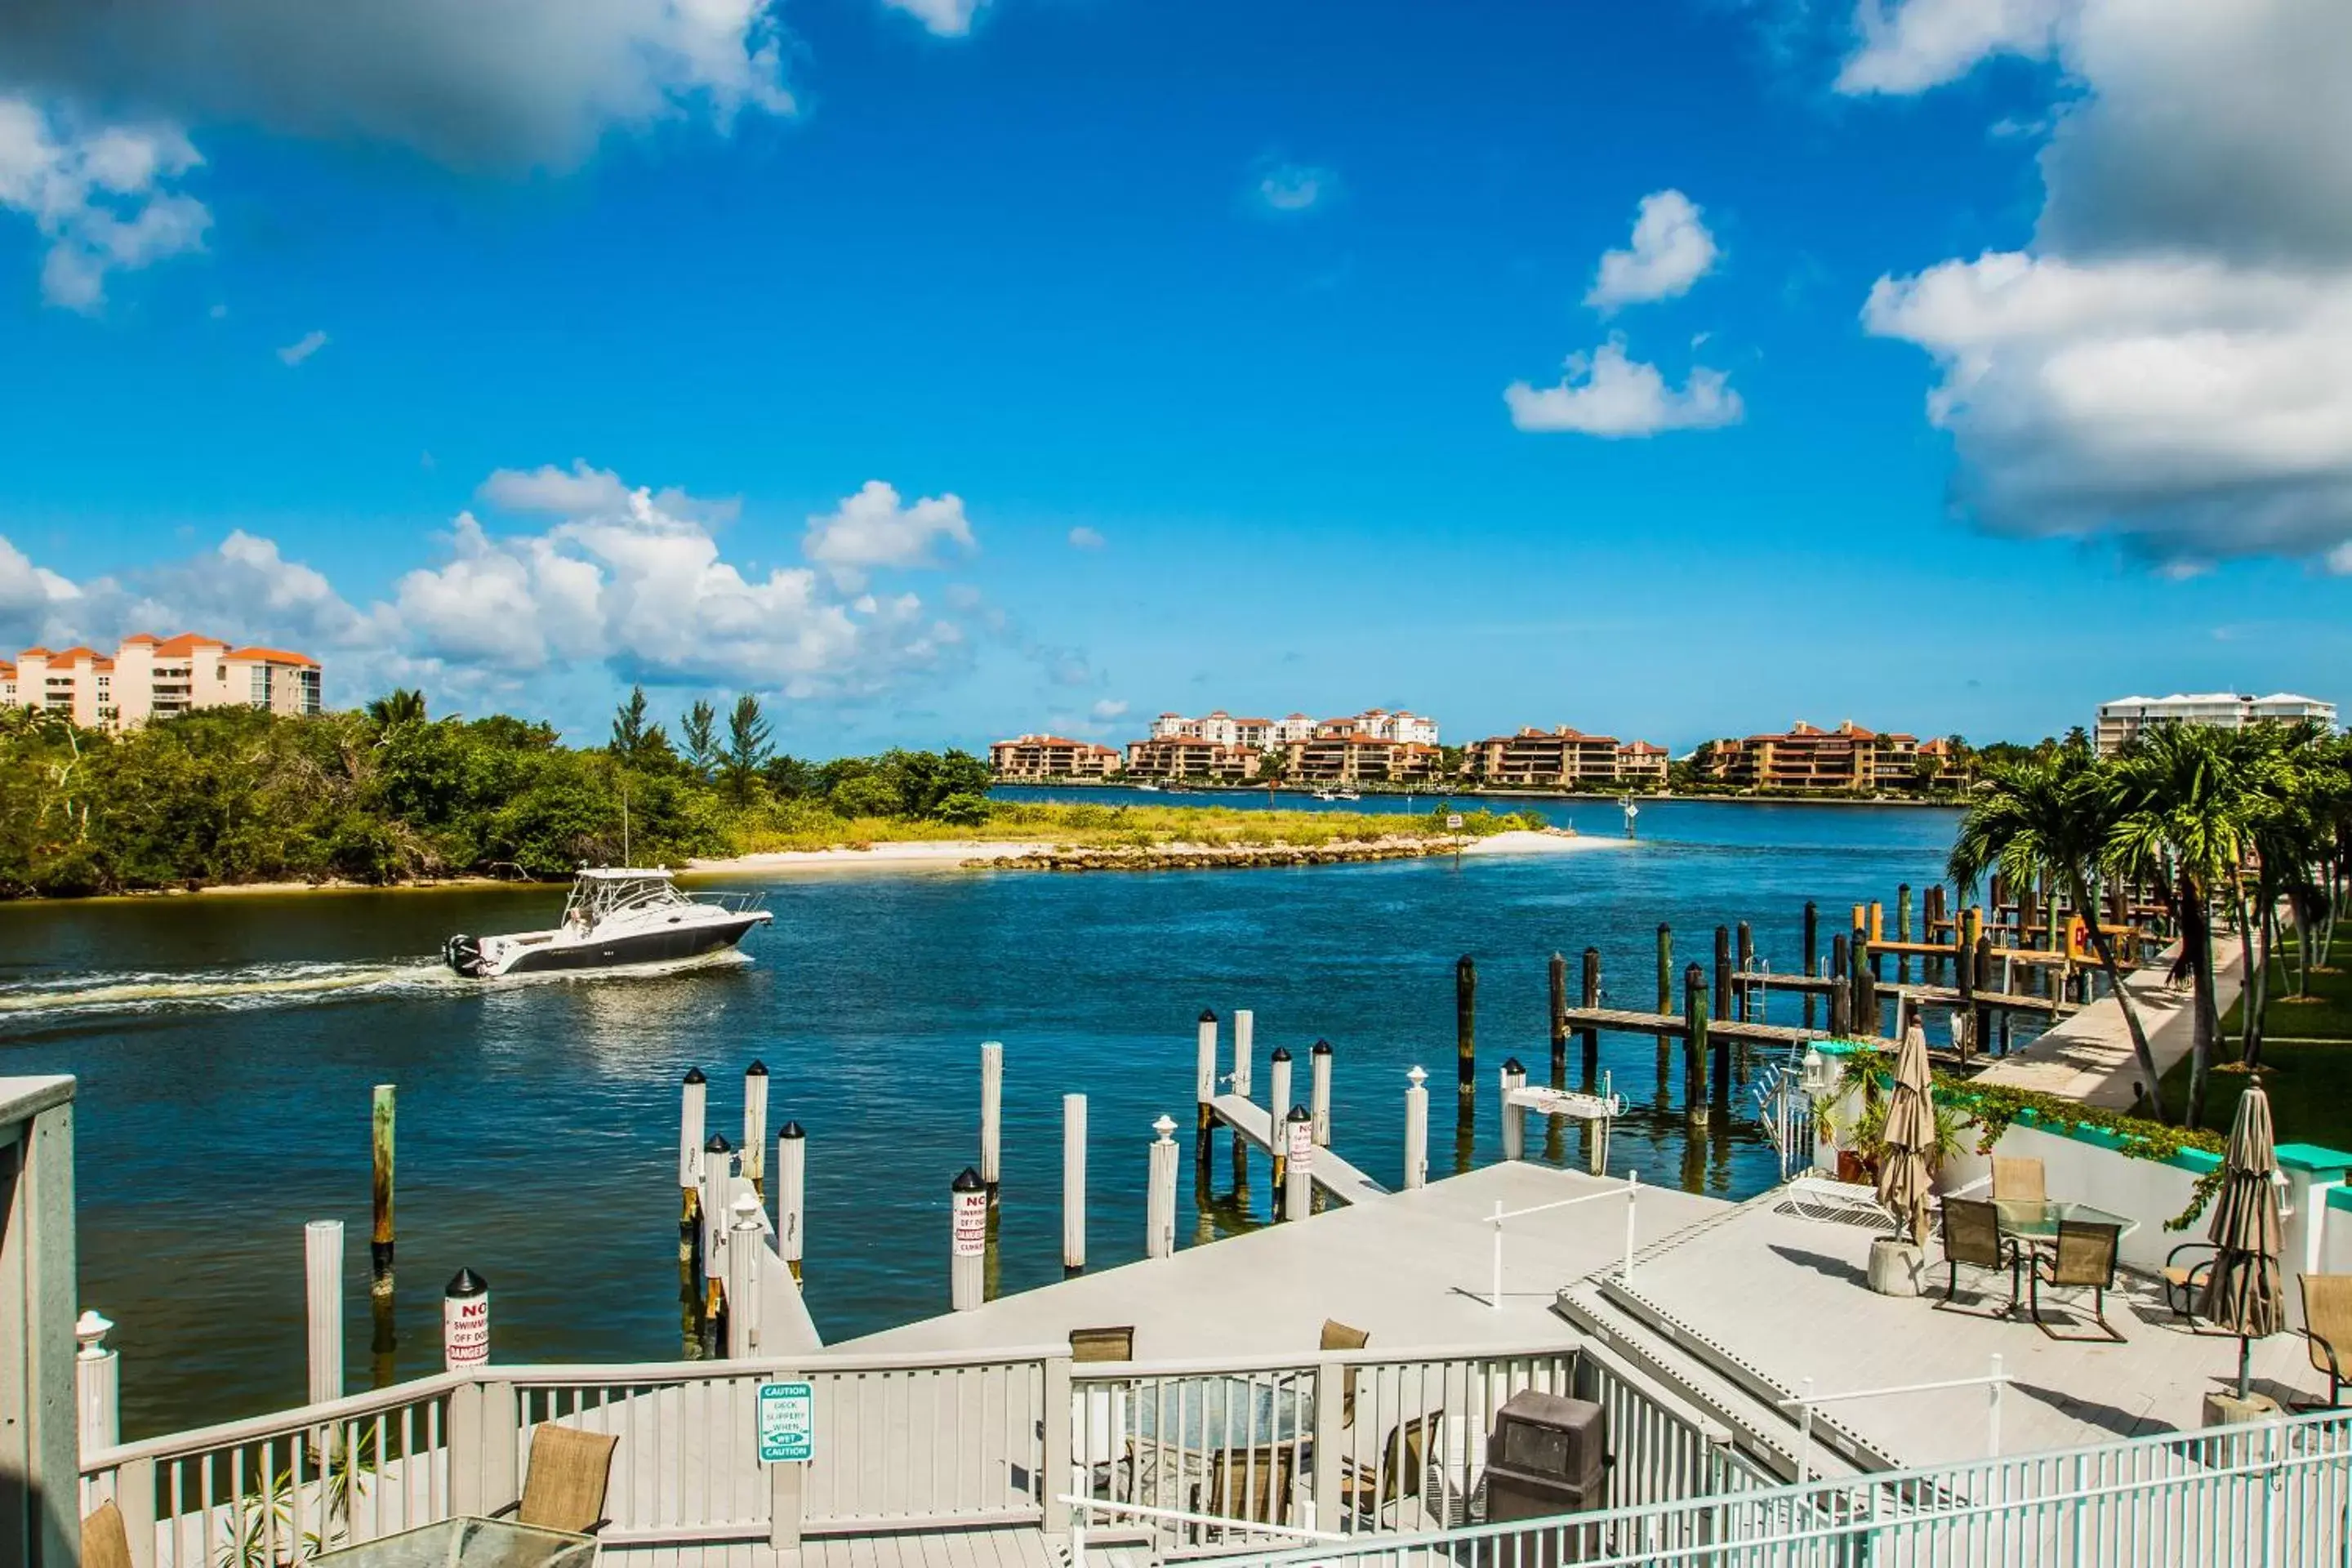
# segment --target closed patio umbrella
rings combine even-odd
[[[2221,1170],[2221,1184],[2208,1237],[2217,1250],[2206,1286],[2202,1312],[2208,1321],[2241,1337],[2238,1397],[2246,1398],[2249,1389],[2252,1339],[2280,1331],[2284,1321],[2279,1263],[2283,1242],[2273,1122],[2265,1091],[2255,1077],[2240,1098]]]
[[[1876,1190],[1879,1200],[1915,1244],[1925,1244],[1931,1184],[1928,1163],[1937,1142],[1929,1065],[1924,1029],[1915,1021],[1905,1032],[1897,1058],[1896,1077],[1888,1105],[1883,1138],[1886,1151],[1879,1169]]]

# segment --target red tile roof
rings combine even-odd
[[[77,646],[48,656],[51,661],[57,663],[70,663],[82,658],[97,659],[96,652],[88,647]]]
[[[299,653],[257,647],[248,647],[231,650],[226,657],[231,658],[295,666],[305,668],[316,668],[318,662]]]
[[[22,649],[18,658],[44,658],[48,657],[49,651],[46,647],[34,647]]]
[[[136,644],[144,644],[151,645],[158,643],[159,639],[150,634],[140,633],[131,635],[121,639],[121,645],[126,647]]]
[[[220,640],[199,634],[184,633],[174,636],[157,646],[156,653],[165,656],[178,656],[190,654],[199,647],[226,647]]]

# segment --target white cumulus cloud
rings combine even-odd
[[[1701,219],[1701,210],[1679,190],[1666,189],[1643,196],[1639,204],[1629,248],[1605,251],[1584,303],[1605,312],[1628,304],[1658,300],[1684,294],[1711,268],[1718,254],[1716,241]]]
[[[883,0],[886,6],[908,14],[919,21],[932,34],[941,37],[960,37],[969,34],[978,12],[987,4],[987,0]]]
[[[82,595],[75,584],[51,570],[37,565],[5,536],[0,536],[0,658],[12,654],[17,646],[70,640],[74,616]]]
[[[2075,0],[1861,0],[1854,15],[1860,47],[1847,58],[1836,80],[1837,90],[1850,94],[1911,94],[1958,79],[1983,58],[2000,52],[2042,58],[2055,48],[2060,23]]]
[[[1657,366],[1630,359],[1621,340],[1612,339],[1590,354],[1570,355],[1562,382],[1540,389],[1522,381],[1507,387],[1504,396],[1516,428],[1529,432],[1568,432],[1610,437],[1646,437],[1668,430],[1710,428],[1738,423],[1745,410],[1738,394],[1728,387],[1727,373],[1694,366],[1683,388],[1670,386]]]
[[[2333,0],[2250,0],[2224,6],[2175,0],[2074,0],[2052,12],[2055,51],[2084,96],[2058,118],[2042,156],[2046,199],[2032,245],[1880,279],[1863,311],[1869,331],[1919,344],[1938,366],[1928,417],[1952,432],[1961,466],[1956,486],[1988,524],[2011,531],[2116,537],[2160,563],[2203,564],[2246,553],[2290,554],[2336,565],[2352,542],[2352,92],[2344,91],[2345,61],[2352,59],[2352,8]],[[2008,42],[1994,40],[1946,71],[1920,73],[1916,86],[1945,79]]]
[[[1101,532],[1091,527],[1082,525],[1070,528],[1067,536],[1067,542],[1074,548],[1087,551],[1098,551],[1106,547],[1107,540]]]
[[[832,512],[810,518],[803,552],[810,560],[828,569],[845,588],[856,589],[873,568],[933,565],[937,545],[950,542],[967,552],[977,546],[961,499],[950,493],[902,505],[898,490],[885,482],[871,479]]]
[[[1251,173],[1250,198],[1265,212],[1279,216],[1293,216],[1306,213],[1328,201],[1337,187],[1337,177],[1328,167],[1270,158],[1260,160]]]
[[[312,330],[292,343],[281,347],[275,352],[281,362],[290,368],[299,365],[314,355],[330,342],[329,334],[321,330]]]
[[[47,247],[41,273],[43,295],[50,303],[87,313],[103,306],[108,276],[201,248],[211,216],[203,204],[173,185],[202,161],[183,133],[168,125],[86,125],[68,115],[52,113],[27,97],[0,94],[0,205],[29,218]]]

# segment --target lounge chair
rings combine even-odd
[[[2114,1283],[2120,1228],[2111,1225],[2095,1225],[2060,1220],[2052,1251],[2046,1255],[2037,1252],[2032,1258],[2030,1283],[2030,1311],[2035,1323],[2053,1339],[2103,1339],[2122,1343],[2126,1338],[2104,1317],[2104,1294]],[[2099,1335],[2060,1335],[2042,1320],[2039,1294],[2044,1281],[2054,1287],[2089,1289],[2093,1294],[2093,1319],[2103,1332]]]
[[[2188,1320],[2194,1328],[2197,1299],[2204,1289],[2219,1248],[2206,1242],[2186,1242],[2170,1249],[2161,1271],[2167,1303],[2176,1316]],[[2205,1254],[2203,1258],[2188,1258],[2196,1253]]]
[[[2037,1158],[1995,1156],[1991,1161],[1992,1172],[1991,1190],[1994,1202],[2015,1201],[2040,1203],[2047,1201],[2044,1163]]]
[[[81,1568],[133,1568],[126,1524],[115,1502],[109,1500],[81,1521]]]
[[[2326,1404],[2312,1402],[2295,1405],[2296,1410],[2340,1409],[2345,1361],[2352,1358],[2352,1275],[2305,1275],[2300,1276],[2308,1354],[2314,1369],[2327,1373],[2331,1383]]]
[[[1948,1270],[1947,1296],[1934,1307],[1937,1310],[1964,1310],[1956,1307],[1958,1269],[1963,1265],[1986,1271],[2007,1268],[2012,1280],[2010,1303],[1999,1311],[1969,1315],[2005,1317],[2014,1312],[2018,1304],[2021,1250],[2000,1235],[1997,1208],[1989,1201],[1948,1197],[1941,1205],[1943,1250]]]
[[[1370,1332],[1330,1320],[1326,1320],[1320,1331],[1319,1349],[1326,1352],[1362,1350],[1369,1344]],[[1358,1371],[1354,1366],[1344,1369],[1342,1383],[1342,1406],[1341,1424],[1343,1427],[1352,1426],[1356,1403]]]
[[[591,1432],[546,1421],[533,1427],[523,1491],[519,1502],[494,1511],[493,1518],[512,1511],[520,1524],[573,1534],[592,1535],[607,1522],[604,1511],[613,1456],[618,1441],[617,1436]]]
[[[1124,1326],[1074,1329],[1068,1334],[1074,1363],[1127,1362],[1133,1359],[1134,1326]]]

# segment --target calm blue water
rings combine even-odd
[[[697,1064],[712,1078],[712,1126],[735,1135],[742,1067],[761,1057],[773,1072],[772,1126],[794,1117],[809,1130],[808,1299],[822,1331],[836,1341],[946,1309],[946,1186],[976,1152],[978,1042],[1006,1042],[1004,1194],[998,1278],[1007,1290],[1057,1279],[1060,1095],[1090,1095],[1091,1257],[1105,1265],[1140,1255],[1148,1125],[1164,1110],[1189,1123],[1196,1014],[1254,1007],[1260,1056],[1285,1044],[1300,1058],[1318,1036],[1336,1046],[1335,1142],[1349,1159],[1389,1182],[1401,1173],[1403,1073],[1417,1062],[1432,1069],[1433,1168],[1499,1156],[1492,1074],[1512,1053],[1546,1076],[1546,958],[1598,944],[1612,1002],[1652,1004],[1655,923],[1675,926],[1678,962],[1709,962],[1712,927],[1747,918],[1776,970],[1796,966],[1802,902],[1821,901],[1824,945],[1848,904],[1936,880],[1954,822],[1945,811],[1668,803],[1644,806],[1636,846],[1570,854],[1213,874],[824,873],[768,881],[778,921],[743,965],[652,979],[471,984],[426,962],[448,932],[549,924],[562,895],[551,889],[234,896],[0,907],[0,1071],[79,1074],[81,1298],[119,1322],[125,1434],[144,1435],[299,1403],[303,1394],[301,1223],[337,1216],[348,1223],[352,1384],[437,1368],[439,1287],[463,1264],[491,1281],[500,1360],[644,1360],[679,1355],[674,1170],[678,1079]],[[1769,1182],[1777,1165],[1746,1115],[1693,1151],[1658,1080],[1651,1041],[1603,1037],[1602,1063],[1637,1108],[1612,1142],[1611,1168],[1738,1196]],[[370,1085],[400,1086],[400,1297],[394,1353],[372,1361],[365,1289]],[[1452,1138],[1453,962],[1465,952],[1479,963],[1480,1107],[1467,1140]],[[1539,807],[1591,835],[1622,836],[1612,804]],[[1198,1222],[1211,1235],[1250,1221],[1222,1201]]]

